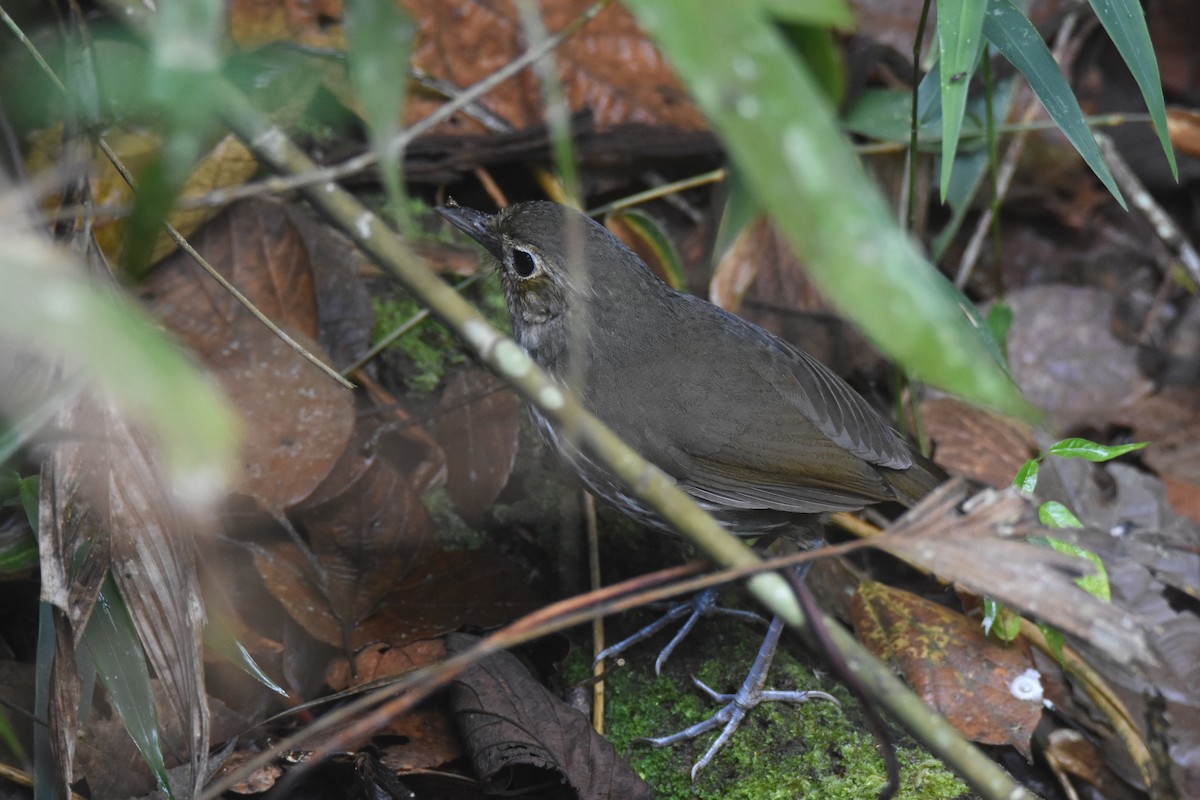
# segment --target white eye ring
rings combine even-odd
[[[517,248],[512,248],[509,266],[513,273],[522,280],[531,278],[541,270],[541,260],[531,252]]]

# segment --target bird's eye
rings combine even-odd
[[[512,252],[512,267],[514,272],[519,278],[524,279],[530,278],[536,273],[538,268],[536,260],[529,252],[514,248]]]

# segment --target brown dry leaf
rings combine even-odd
[[[367,457],[371,462],[358,481],[343,492],[318,505],[308,506],[294,515],[308,534],[311,550],[320,570],[320,585],[346,635],[363,619],[374,612],[379,602],[403,575],[408,574],[421,559],[426,549],[436,545],[435,532],[423,504],[406,477],[385,461],[375,458],[373,454]]]
[[[390,411],[388,426],[405,446],[392,448],[392,456],[399,459],[396,463],[401,466],[415,490],[422,495],[431,489],[444,485],[447,480],[446,454],[432,435],[423,427],[415,422],[404,410],[394,396],[364,373],[355,376],[377,409]]]
[[[653,797],[652,789],[618,756],[612,745],[594,731],[585,715],[561,701],[533,678],[517,658],[510,653],[502,652],[486,657],[454,681],[450,689],[454,716],[485,792],[521,793],[542,785],[566,782],[582,800],[633,800]],[[480,641],[475,637],[455,633],[447,637],[447,649],[453,656],[464,652]]]
[[[1115,418],[1116,423],[1131,427],[1135,440],[1151,442],[1142,453],[1144,461],[1157,472],[1167,486],[1172,505],[1176,511],[1200,522],[1200,389],[1193,387],[1168,387],[1154,395],[1142,398],[1119,412]]]
[[[383,746],[380,761],[395,772],[435,768],[462,757],[461,742],[447,714],[440,708],[422,707],[393,719],[378,733],[393,737],[400,737],[400,742]],[[440,638],[415,641],[401,648],[382,643],[371,645],[355,655],[353,675],[346,659],[338,659],[327,672],[327,682],[333,690],[339,691],[402,675],[417,669],[435,664],[447,658],[445,644]]]
[[[295,620],[317,639],[338,646],[356,647],[367,640],[355,625],[374,612],[381,598],[418,565],[428,549],[436,545],[432,525],[408,474],[397,468],[393,450],[404,448],[404,442],[392,434],[380,420],[365,417],[360,419],[355,435],[325,479],[302,503],[289,510],[292,521],[308,535],[308,553],[302,554],[294,543],[286,542],[256,552],[255,562],[271,593],[280,600]]]
[[[263,547],[256,546],[251,548],[256,569],[270,593],[285,609],[292,618],[313,638],[335,647],[344,647],[343,630],[325,598],[314,581],[310,563],[294,542],[286,541]]]
[[[705,130],[705,121],[660,53],[621,6],[614,3],[554,51],[570,112],[589,112],[597,128],[606,129],[624,125],[658,126],[690,131]],[[401,0],[401,4],[419,25],[411,64],[430,76],[464,89],[518,58],[526,50],[526,36],[512,0],[483,3],[473,0]],[[330,0],[307,3],[270,0],[238,0],[231,5],[231,36],[243,49],[285,40],[322,49],[344,49],[341,3]],[[483,97],[479,102],[518,131],[544,123],[541,91],[534,75],[527,69]],[[547,31],[558,31],[591,6],[591,0],[546,0],[539,5]],[[405,124],[410,125],[428,116],[443,103],[442,97],[418,90],[408,97]],[[434,128],[438,134],[489,134],[478,122],[460,114]]]
[[[161,682],[164,718],[181,720],[182,735],[172,742],[187,758],[192,773],[187,783],[197,789],[203,780],[209,733],[209,709],[202,664],[203,603],[198,590],[193,546],[196,538],[210,531],[211,515],[182,508],[163,477],[165,472],[147,437],[100,394],[86,391],[56,417],[56,428],[66,433],[53,447],[43,469],[40,503],[42,597],[56,608],[57,651],[52,670],[51,730],[58,760],[69,776],[74,756],[79,688],[74,651],[89,618],[105,574],[111,572],[124,599],[151,668]]]
[[[331,663],[326,675],[326,683],[333,690],[338,692],[384,679],[398,677],[420,668],[434,664],[447,658],[445,644],[441,639],[424,639],[401,646],[393,646],[385,642],[380,642],[369,645],[353,656],[353,670],[349,661],[343,657]]]
[[[527,575],[504,559],[483,551],[430,552],[425,559],[408,567],[406,577],[398,581],[393,574],[394,587],[376,606],[373,613],[346,631],[312,576],[313,572],[307,559],[292,542],[282,542],[269,547],[253,549],[255,566],[273,596],[277,598],[297,623],[318,640],[354,651],[378,641],[395,645],[435,637],[464,626],[491,627],[508,622],[538,607],[529,589]],[[462,589],[467,583],[473,588],[469,593]]]
[[[398,643],[435,636],[467,626],[488,628],[509,622],[537,608],[539,604],[530,589],[528,574],[506,558],[487,551],[461,550],[431,553],[427,559],[414,567],[382,602],[377,613],[360,623],[355,633],[356,640],[361,642],[380,641]],[[463,586],[471,586],[470,591],[464,591]]]
[[[1132,800],[1143,795],[1132,789],[1114,773],[1103,750],[1078,731],[1060,727],[1049,734],[1044,752],[1044,756],[1051,768],[1065,784],[1070,782],[1068,777],[1084,781],[1099,791],[1099,796],[1116,800]]]
[[[939,397],[922,402],[920,410],[926,432],[933,445],[933,453],[938,463],[952,473],[997,488],[1009,486],[1024,462],[1036,455],[1037,446],[1029,426],[1022,422],[995,414],[951,397]]]
[[[260,794],[272,788],[283,774],[283,768],[276,764],[267,764],[256,769],[249,775],[230,787],[230,791],[236,794]],[[242,765],[258,757],[261,753],[253,751],[236,751],[227,758],[213,777],[214,781],[222,779],[226,774],[240,770]]]
[[[965,484],[954,479],[933,492],[894,524],[877,542],[882,549],[963,586],[978,596],[988,596],[1091,644],[1114,661],[1124,665],[1146,665],[1155,662],[1147,643],[1148,624],[1136,615],[1098,599],[1074,584],[1074,579],[1088,570],[1085,561],[1021,540],[1027,536],[1046,536],[1029,501],[1012,488],[1003,492],[988,490],[966,501]]]
[[[206,361],[242,416],[246,440],[243,447],[244,471],[234,491],[256,498],[265,509],[277,514],[305,499],[325,479],[349,440],[355,423],[352,394],[313,367],[253,317],[181,252],[164,262],[142,289],[156,314]],[[279,203],[261,201],[239,204],[204,229],[192,244],[264,313],[302,341],[316,332],[316,306],[311,272],[303,242]],[[319,349],[309,342],[309,349],[320,355]]]
[[[1015,746],[1027,759],[1031,757],[1030,738],[1042,714],[1040,678],[1024,654],[1013,646],[1003,646],[984,637],[979,623],[921,597],[872,581],[863,581],[855,594],[851,616],[857,636],[875,655],[898,670],[915,692],[970,740],[986,744]]]
[[[1200,156],[1200,112],[1190,109],[1172,106],[1167,109],[1167,126],[1172,145],[1179,154],[1195,157]]]
[[[437,420],[437,437],[446,455],[448,471],[447,491],[459,514],[468,525],[478,527],[507,482],[516,460],[520,429],[518,420],[519,402],[514,393],[490,372],[475,369],[458,372],[449,382],[439,404]]]
[[[216,143],[198,162],[180,191],[180,199],[201,197],[215,190],[237,186],[246,182],[258,169],[257,161],[241,141],[230,133]],[[104,138],[135,177],[159,155],[162,139],[148,129],[133,131],[107,131]],[[101,157],[94,163],[95,177],[89,182],[93,202],[99,207],[127,205],[134,201],[134,192],[108,159]],[[30,171],[34,174],[58,163],[61,156],[61,129],[52,129],[33,135],[33,151],[29,158]],[[121,263],[127,224],[126,219],[103,218],[94,225],[95,238],[113,264]],[[217,206],[187,210],[174,210],[166,220],[187,238],[221,211]],[[156,263],[176,249],[176,243],[165,232],[158,234],[149,263]]]
[[[1149,385],[1137,366],[1137,347],[1116,339],[1112,332],[1115,300],[1112,294],[1101,289],[1060,285],[1041,285],[1011,292],[1006,299],[1014,312],[1008,347],[1012,375],[1030,401],[1047,412],[1061,428],[1097,421],[1105,421],[1114,409],[1146,393]]]
[[[254,200],[237,203],[191,241],[193,246],[218,272],[245,295],[268,318],[314,339],[317,334],[317,308],[312,271],[305,243],[282,204],[269,200]],[[144,285],[142,292],[158,315],[204,359],[228,348],[229,328],[249,313],[185,254],[179,253],[164,263]]]
[[[288,42],[319,50],[345,51],[345,35],[342,23],[342,3],[338,0],[251,0],[236,0],[229,5],[229,34],[234,43],[244,49],[251,49],[278,42]]]
[[[397,773],[436,768],[460,759],[464,756],[461,739],[449,715],[443,711],[418,709],[392,721],[387,730],[391,735],[402,737],[400,743],[386,744],[381,748],[380,763]]]
[[[705,129],[704,120],[661,54],[637,27],[629,11],[613,3],[554,52],[570,112],[588,111],[600,130],[622,125],[662,126],[691,131]],[[404,0],[404,5],[420,25],[412,63],[430,75],[463,89],[470,86],[514,60],[526,50],[526,37],[512,0],[484,4],[470,0]],[[538,81],[528,69],[483,97],[480,102],[518,131],[542,124],[545,118]],[[558,31],[589,7],[592,0],[548,0],[539,4],[547,31]],[[424,118],[439,107],[443,100],[416,92],[408,101],[407,125]],[[457,115],[435,129],[441,133],[487,133],[479,123]]]

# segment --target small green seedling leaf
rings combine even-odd
[[[1141,449],[1147,446],[1148,442],[1143,442],[1112,446],[1104,445],[1082,438],[1068,438],[1060,441],[1051,446],[1048,453],[1065,458],[1081,458],[1093,462],[1101,462],[1108,461],[1130,452]]]
[[[1051,528],[1083,528],[1082,524],[1074,514],[1062,504],[1056,501],[1050,501],[1043,504],[1039,509],[1039,518],[1042,524]]]
[[[1093,565],[1094,573],[1076,579],[1076,584],[1094,596],[1107,602],[1111,601],[1111,591],[1106,569],[1104,564],[1098,555],[1073,543],[1054,538],[1048,536],[1047,541],[1053,549],[1059,552],[1085,559]]]
[[[1019,635],[1021,627],[1021,617],[1011,609],[991,598],[983,598],[984,616],[982,623],[985,634],[994,635],[1000,640],[1006,642],[1014,641]]]
[[[1014,480],[1014,484],[1023,494],[1032,494],[1036,488],[1038,480],[1040,465],[1039,459],[1030,459],[1020,468]]]

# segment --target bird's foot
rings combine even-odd
[[[693,766],[691,775],[694,780],[699,771],[709,764],[725,744],[729,742],[750,711],[762,702],[786,702],[800,704],[815,699],[828,700],[840,705],[832,695],[819,691],[780,691],[763,689],[766,676],[778,645],[784,622],[777,616],[772,621],[756,659],[739,690],[733,694],[718,693],[698,679],[693,679],[696,685],[718,703],[725,703],[720,709],[707,719],[675,734],[657,738],[647,738],[639,740],[657,747],[664,747],[695,738],[720,726],[722,731],[705,753]]]
[[[717,589],[709,589],[698,593],[689,600],[673,606],[661,617],[625,639],[610,646],[596,655],[595,662],[618,656],[634,645],[649,638],[678,620],[686,618],[680,628],[660,653],[655,662],[655,672],[660,675],[662,667],[676,648],[692,630],[699,619],[719,615],[730,616],[749,621],[765,623],[766,619],[754,612],[718,606],[716,602],[718,594]]]

